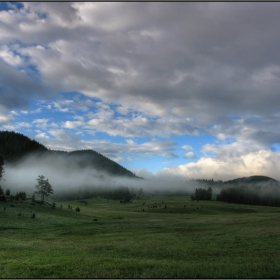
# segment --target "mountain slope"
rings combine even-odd
[[[71,152],[59,151],[53,151],[45,147],[45,146],[34,140],[32,140],[26,136],[19,133],[6,131],[0,131],[0,152],[4,157],[5,161],[15,163],[28,156],[34,155],[34,160],[38,160],[42,157],[47,155],[54,158],[54,160],[58,158],[66,159],[66,161],[72,162],[74,161],[79,167],[84,168],[89,167],[99,171],[104,171],[114,175],[121,176],[125,176],[130,177],[139,178],[130,171],[113,161],[99,153],[95,151],[91,150],[80,150]]]
[[[0,131],[0,152],[4,157],[6,161],[15,161],[22,157],[35,152],[40,152],[47,151],[48,149],[37,141],[29,139],[29,138],[21,134],[16,132],[4,131]]]
[[[71,158],[76,158],[77,164],[81,167],[85,167],[89,165],[100,171],[105,171],[109,172],[113,174],[126,176],[135,177],[135,175],[130,171],[126,169],[112,160],[95,151],[91,150],[79,150],[77,151],[70,152],[69,151],[68,156],[71,161]]]

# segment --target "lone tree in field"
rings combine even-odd
[[[41,200],[43,203],[45,196],[50,196],[48,195],[53,194],[53,190],[52,187],[49,182],[48,179],[44,179],[46,178],[42,175],[41,175],[37,177],[38,184],[34,187],[39,190],[34,192],[37,193],[35,194],[41,195]]]

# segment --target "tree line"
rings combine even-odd
[[[278,188],[263,188],[262,192],[261,190],[256,188],[244,186],[239,186],[241,187],[234,187],[222,189],[219,194],[218,194],[216,199],[219,201],[222,201],[230,203],[248,204],[252,205],[273,206],[279,207],[280,205],[280,192]]]
[[[99,197],[107,199],[118,200],[122,203],[126,203],[130,202],[134,199],[139,199],[144,193],[142,187],[138,190],[124,186],[119,186],[115,188],[110,188],[88,185],[90,186],[85,186],[74,190],[72,189],[61,191],[62,192],[56,191],[55,198],[62,201],[72,200],[87,199],[95,197]]]
[[[212,200],[212,188],[210,187],[206,188],[208,189],[200,188],[196,188],[195,191],[194,195],[191,195],[191,200]]]
[[[278,185],[273,185],[269,184],[266,186],[252,186],[245,185],[234,187],[229,187],[222,189],[218,195],[216,196],[216,200],[230,203],[247,204],[252,205],[269,206],[280,207],[280,190]],[[212,200],[212,191],[211,187],[206,188],[208,189],[202,188],[196,188],[195,193],[191,195],[191,200]]]

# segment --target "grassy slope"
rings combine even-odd
[[[280,241],[280,208],[228,204],[220,202],[193,202],[187,197],[161,197],[151,196],[136,200],[130,204],[121,204],[117,201],[95,198],[89,200],[87,205],[77,201],[58,203],[63,205],[63,209],[52,209],[50,205],[31,205],[29,201],[0,203],[0,269],[2,278],[280,278],[280,257],[279,253]],[[67,209],[68,203],[75,209],[78,205],[81,209],[80,213]],[[35,219],[30,218],[34,211],[36,215]],[[158,208],[150,208],[157,203]],[[23,215],[17,216],[21,209]]]

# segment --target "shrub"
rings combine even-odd
[[[75,210],[78,212],[80,212],[80,208],[78,206]]]

